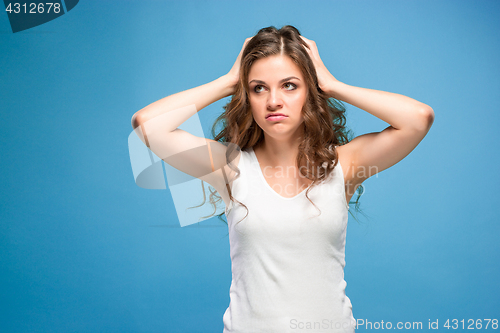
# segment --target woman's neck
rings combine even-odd
[[[274,167],[281,166],[291,166],[296,164],[296,158],[298,153],[298,149],[300,142],[298,139],[293,141],[287,140],[277,140],[270,138],[265,139],[259,144],[253,147],[255,153],[261,162]]]

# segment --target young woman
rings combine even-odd
[[[354,332],[355,326],[351,303],[345,292],[346,283],[344,279],[346,227],[351,197],[364,180],[394,165],[410,153],[425,136],[433,122],[434,113],[431,107],[408,97],[397,94],[351,86],[339,81],[327,70],[320,57],[315,42],[304,37],[293,26],[285,26],[279,30],[273,27],[263,28],[253,38],[247,38],[235,63],[228,73],[207,84],[163,98],[138,111],[132,118],[132,125],[141,139],[153,152],[175,168],[209,183],[224,201],[229,232],[232,267],[232,283],[230,289],[230,303],[223,317],[224,332]],[[218,121],[223,121],[223,129],[213,140],[197,137],[177,128],[192,115],[215,101],[233,95]],[[382,131],[359,136],[349,141],[346,134],[344,110],[340,101],[347,102],[391,124]]]

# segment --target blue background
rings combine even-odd
[[[228,305],[231,276],[227,227],[174,227],[178,222],[169,190],[144,190],[134,183],[127,147],[131,116],[138,110],[162,97],[212,81],[229,71],[245,40],[264,26],[294,24],[305,37],[315,40],[326,66],[340,80],[348,84],[404,94],[430,105],[435,110],[435,123],[421,144],[400,163],[366,181],[361,206],[368,217],[359,216],[361,224],[350,217],[347,235],[345,279],[355,318],[376,322],[427,322],[439,319],[440,329],[447,318],[466,319],[500,318],[500,260],[498,189],[500,86],[500,1],[288,1],[284,2],[166,1],[81,1],[71,12],[43,25],[13,35],[6,13],[0,15],[0,110],[3,123],[1,134],[0,263],[0,320],[3,332],[223,332],[222,316]],[[388,124],[348,104],[348,125],[356,135],[383,130]],[[222,100],[198,112],[206,134],[227,100]]]

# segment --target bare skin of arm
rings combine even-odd
[[[318,76],[320,88],[334,98],[350,104],[364,110],[391,125],[380,132],[366,133],[355,138],[345,145],[338,147],[339,160],[343,168],[346,187],[346,195],[348,202],[358,186],[366,179],[394,165],[406,157],[422,140],[430,129],[434,120],[434,112],[431,107],[412,98],[398,94],[348,85],[337,80],[327,69],[321,59],[315,42],[303,37],[309,47],[309,53],[314,63]]]
[[[184,91],[165,97],[151,104],[136,112],[131,119],[132,127],[140,139],[160,158],[180,171],[205,181],[216,189],[228,205],[229,199],[226,187],[228,179],[232,179],[232,170],[225,165],[227,146],[213,140],[193,135],[178,128],[183,123],[200,110],[218,100],[234,93],[234,88],[239,78],[239,71],[241,55],[243,49],[250,38],[247,38],[234,65],[228,73],[209,83]],[[239,155],[234,162],[238,163]],[[226,172],[225,176],[222,171],[222,167]]]

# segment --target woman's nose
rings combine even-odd
[[[283,102],[281,97],[278,91],[271,91],[268,96],[267,104],[267,108],[272,110],[280,108],[283,106]]]

